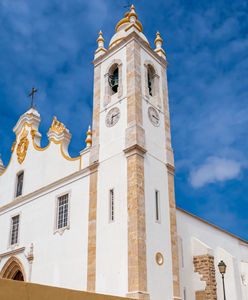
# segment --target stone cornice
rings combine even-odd
[[[94,60],[93,59],[93,64],[96,66],[104,60],[110,55],[120,48],[121,48],[131,41],[134,40],[136,40],[144,50],[145,50],[152,56],[157,60],[166,68],[168,64],[167,61],[166,61],[155,52],[135,31],[131,33],[116,45],[111,48],[107,50],[107,52],[100,56]]]
[[[5,257],[7,256],[11,256],[16,254],[19,253],[23,252],[25,251],[25,247],[21,247],[16,249],[15,249],[2,253],[0,253],[0,260]]]
[[[127,157],[128,157],[135,154],[139,155],[143,157],[144,155],[147,151],[146,149],[141,146],[137,144],[136,144],[134,145],[133,145],[123,150]]]
[[[166,166],[169,173],[174,176],[175,172],[175,167],[169,163],[166,163]]]
[[[93,172],[97,171],[99,164],[99,162],[97,161],[95,162],[94,162],[89,166],[89,170],[92,172]]]
[[[90,175],[91,172],[93,172],[92,165],[90,166],[85,168],[79,171],[73,173],[65,177],[45,186],[40,188],[35,191],[30,193],[23,196],[21,196],[1,207],[0,208],[0,214],[6,210],[22,203],[26,201],[35,200],[32,198],[36,198],[41,196],[47,193],[51,190],[53,190],[64,184],[68,184],[71,181],[77,180],[83,177]]]

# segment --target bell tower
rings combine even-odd
[[[91,164],[88,245],[87,288],[91,291],[140,299],[181,299],[180,294],[176,219],[174,188],[174,166],[173,151],[171,145],[170,124],[166,70],[167,65],[165,52],[162,47],[163,40],[157,31],[155,42],[155,50],[153,50],[143,32],[143,27],[133,6],[117,24],[108,48],[105,48],[103,35],[100,30],[97,41],[98,47],[95,52],[94,65],[94,93],[92,145],[90,156]]]

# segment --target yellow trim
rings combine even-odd
[[[0,175],[0,177],[6,172],[12,160],[13,152],[12,154],[9,161],[8,165],[6,166],[4,170]]]
[[[43,148],[42,148],[35,144],[34,139],[33,137],[32,139],[32,143],[35,150],[40,151],[44,151],[49,148],[49,147],[51,143],[49,141],[48,145]]]
[[[126,37],[121,37],[123,38],[120,38],[112,42],[109,46],[110,49],[112,47],[115,46],[115,44],[119,43],[119,42],[125,38]]]
[[[114,41],[109,45],[109,49],[113,47],[124,39],[128,37],[128,36],[129,35],[125,36]],[[141,40],[150,48],[151,48],[148,42],[143,39]]]
[[[120,26],[126,23],[129,23],[129,21],[128,17],[124,17],[126,18],[121,19],[117,24],[115,28],[116,33],[117,32]]]
[[[64,153],[62,145],[62,141],[56,141],[55,139],[51,138],[48,145],[43,148],[40,147],[35,144],[34,139],[33,140],[33,145],[36,150],[40,151],[44,151],[49,148],[50,144],[51,146],[51,142],[52,142],[57,145],[61,144],[60,145],[60,150],[63,157],[68,160],[71,161],[79,160],[81,156],[74,157],[70,157]]]
[[[105,52],[106,54],[107,50],[105,48],[101,47],[99,48],[95,51],[95,55],[96,54],[101,51]]]
[[[17,144],[16,140],[12,143],[11,152],[13,153],[15,149],[16,144]]]
[[[129,26],[125,29],[126,33],[130,28],[135,27],[139,32],[143,32],[142,31],[139,26],[135,23],[131,23],[130,26]]]
[[[53,139],[50,140],[48,144],[48,145],[43,148],[42,148],[35,144],[34,138],[37,130],[33,129],[31,129],[31,131],[30,131],[32,138],[32,144],[35,150],[40,151],[44,151],[48,149],[52,141],[53,142],[56,144],[60,144],[60,150],[62,155],[66,160],[71,161],[81,160],[81,156],[74,157],[70,157],[64,153],[62,145],[62,141],[56,141]],[[14,144],[14,148],[12,144],[12,152],[12,153],[9,161],[3,172],[0,174],[0,178],[6,172],[12,161],[16,146],[17,142],[17,139],[13,144]],[[28,127],[32,128],[32,126],[33,125],[26,122],[25,122],[22,127],[28,126]],[[80,165],[81,167],[81,163],[80,161]]]

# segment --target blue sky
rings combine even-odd
[[[248,198],[248,141],[247,137],[248,123],[248,2],[241,0],[234,1],[226,0],[213,1],[209,0],[192,1],[170,0],[138,0],[133,2],[144,27],[144,31],[152,46],[157,29],[161,33],[169,62],[168,73],[173,146],[175,151],[176,175],[175,179],[177,205],[223,228],[248,240],[248,222],[247,218]],[[15,137],[12,130],[20,115],[28,109],[29,101],[26,95],[34,84],[39,90],[37,97],[37,108],[42,118],[40,130],[43,135],[43,144],[47,143],[46,136],[54,114],[68,127],[73,135],[69,153],[76,155],[84,147],[85,131],[91,122],[92,104],[93,69],[92,62],[98,30],[102,29],[107,44],[113,34],[115,25],[123,15],[128,1],[116,0],[93,0],[89,1],[77,0],[11,0],[1,0],[0,7],[0,152],[6,165],[10,156],[10,149]]]

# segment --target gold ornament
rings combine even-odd
[[[27,140],[28,130],[24,129],[21,135],[19,143],[17,147],[17,158],[19,163],[22,164],[25,159],[29,143],[29,142],[28,138]]]
[[[53,120],[52,124],[50,129],[55,132],[59,134],[63,133],[65,129],[65,128],[64,124],[58,121],[56,117],[54,117]]]
[[[13,153],[16,145],[16,141],[14,141],[11,148],[11,152]]]

